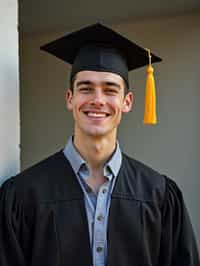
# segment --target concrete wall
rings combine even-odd
[[[19,86],[18,63],[18,34],[17,25],[18,21],[17,10],[17,0],[4,0],[0,2],[0,71],[0,184],[7,178],[12,175],[17,173],[19,170],[19,130],[20,126],[19,115]]]
[[[154,127],[146,127],[142,124],[143,116],[143,104],[145,81],[145,68],[132,72],[130,78],[135,96],[135,105],[132,112],[124,117],[122,126],[119,132],[119,137],[122,149],[134,157],[143,161],[154,168],[172,177],[179,185],[183,191],[186,202],[198,240],[200,240],[200,215],[199,208],[200,202],[199,189],[200,185],[199,170],[199,144],[200,126],[199,119],[200,107],[199,103],[200,95],[200,66],[200,54],[199,50],[200,38],[200,13],[176,17],[164,18],[120,25],[114,25],[113,28],[120,31],[133,40],[146,47],[150,48],[163,58],[163,63],[155,65],[155,74],[157,82],[158,110],[159,124]],[[21,135],[22,151],[21,156],[22,168],[25,168],[58,149],[62,148],[72,131],[72,122],[71,115],[65,111],[64,96],[65,88],[67,87],[69,75],[68,68],[64,63],[53,57],[39,51],[40,45],[63,34],[62,32],[44,36],[35,36],[24,38],[22,42],[21,53]]]

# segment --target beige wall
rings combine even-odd
[[[119,134],[122,149],[136,158],[145,162],[163,173],[173,177],[183,190],[186,201],[198,239],[200,239],[200,221],[199,206],[200,202],[199,189],[200,185],[199,170],[199,144],[200,126],[199,119],[200,107],[199,103],[200,95],[200,54],[199,50],[200,42],[200,13],[182,16],[152,20],[113,26],[128,37],[142,45],[150,48],[164,58],[163,63],[155,65],[155,72],[157,83],[158,107],[159,124],[154,127],[146,127],[142,124],[143,114],[143,104],[145,81],[145,70],[141,69],[131,73],[130,78],[133,89],[136,98],[134,107],[132,112],[124,117]],[[35,36],[24,38],[21,47],[21,138],[22,150],[21,157],[22,169],[34,163],[63,146],[72,131],[72,122],[71,115],[65,111],[64,96],[65,89],[68,83],[69,74],[66,65],[55,58],[39,51],[39,46],[63,33],[56,33],[51,35]]]
[[[19,117],[19,88],[18,84],[19,80],[18,69],[18,37],[17,24],[18,20],[17,15],[17,0],[4,0],[0,2],[0,184],[7,178],[12,175],[17,173],[19,170],[19,130],[20,126]]]

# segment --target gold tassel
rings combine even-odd
[[[145,103],[145,107],[144,120],[144,124],[147,124],[154,125],[157,123],[156,106],[156,95],[155,82],[153,74],[154,70],[151,64],[151,54],[149,49],[146,49],[148,53],[149,59],[149,65],[147,69],[147,77],[146,84]]]

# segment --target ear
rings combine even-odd
[[[72,111],[72,103],[73,93],[71,89],[67,89],[66,92],[65,96],[65,100],[66,106],[69,111]]]
[[[134,96],[132,92],[128,92],[125,96],[123,102],[124,100],[122,110],[123,113],[127,113],[131,111],[134,100]]]

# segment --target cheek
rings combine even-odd
[[[110,101],[110,105],[112,109],[113,109],[117,112],[121,112],[123,109],[123,101],[120,99],[114,99]]]
[[[79,111],[87,105],[87,101],[84,96],[79,96],[81,97],[76,98],[73,103],[73,110],[75,111]]]

